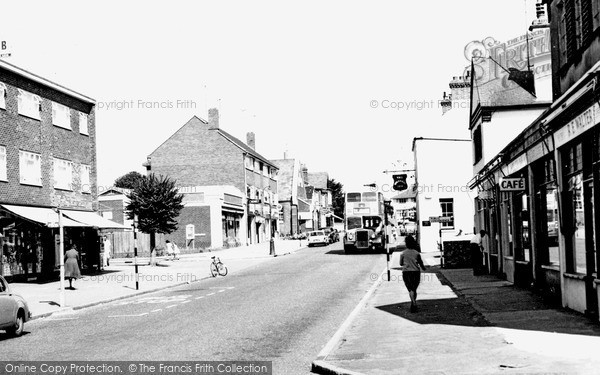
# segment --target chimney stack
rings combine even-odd
[[[247,142],[246,142],[248,146],[254,150],[255,150],[255,134],[252,132],[248,132],[247,135]]]
[[[218,129],[219,127],[219,112],[217,108],[210,108],[208,112],[209,129]]]
[[[303,164],[301,164],[301,173],[302,179],[305,185],[308,185],[308,171],[307,167]]]

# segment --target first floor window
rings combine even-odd
[[[0,146],[0,180],[5,181],[7,181],[7,166],[6,151],[6,147],[4,146]]]
[[[91,168],[89,165],[81,165],[80,173],[81,191],[85,193],[91,193],[91,186],[90,182]]]
[[[72,184],[73,178],[72,169],[72,162],[65,160],[55,158],[53,159],[54,167],[54,188],[68,190],[72,190]]]
[[[440,203],[442,211],[442,217],[449,217],[451,221],[441,223],[442,228],[453,228],[454,226],[454,217],[453,202],[453,198],[441,198]]]
[[[35,119],[40,120],[41,104],[41,98],[36,95],[23,90],[19,89],[18,102],[18,114],[26,116]]]
[[[85,135],[89,135],[88,122],[88,115],[84,113],[79,113],[79,131],[80,133]]]
[[[6,98],[7,90],[6,86],[2,83],[0,81],[0,108],[5,109],[6,109]]]
[[[71,126],[70,121],[71,121],[70,112],[69,108],[61,104],[52,101],[52,124],[66,129],[71,130]]]
[[[39,154],[19,150],[19,161],[20,183],[24,184],[42,186],[41,175],[41,155]]]

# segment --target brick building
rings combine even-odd
[[[209,110],[209,122],[194,116],[153,152],[149,156],[145,165],[148,172],[168,176],[174,180],[184,195],[184,207],[179,219],[179,230],[166,237],[179,244],[190,245],[191,237],[186,236],[186,226],[193,225],[195,230],[202,227],[202,237],[203,247],[210,247],[214,248],[262,242],[269,239],[276,231],[278,218],[277,203],[277,178],[278,168],[255,150],[255,133],[247,133],[247,144],[241,141],[219,127],[219,117],[218,110],[214,108]],[[219,195],[220,204],[211,203],[205,200],[208,186],[212,197]]]
[[[78,245],[83,270],[97,266],[99,257],[98,228],[114,225],[95,214],[96,168],[96,150],[95,101],[85,96],[3,61],[0,61],[0,243],[2,250],[0,261],[0,273],[12,277],[36,278],[53,274],[61,258],[55,245],[58,229],[52,228],[58,224],[58,214],[52,209],[61,208],[65,216],[62,221],[65,228],[65,246]]]

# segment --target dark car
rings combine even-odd
[[[333,243],[339,241],[339,233],[334,229],[330,227],[323,229],[328,236],[329,236],[330,242],[331,243]]]

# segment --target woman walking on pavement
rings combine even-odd
[[[410,235],[405,238],[406,249],[400,255],[400,265],[402,268],[402,277],[409,294],[411,301],[410,312],[417,312],[417,289],[420,283],[421,269],[426,270],[421,257],[416,240]]]
[[[69,289],[74,290],[72,283],[73,279],[81,278],[80,270],[78,265],[79,259],[79,255],[76,246],[72,245],[71,249],[65,253],[65,260],[64,264],[65,276],[69,281]]]

